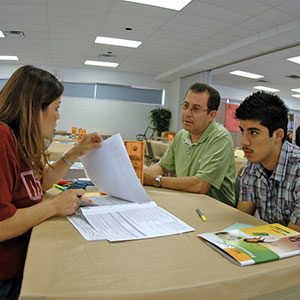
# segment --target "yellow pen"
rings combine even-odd
[[[204,215],[200,210],[201,209],[197,208],[196,211],[202,220],[202,221],[206,222],[207,220],[207,219]]]
[[[66,191],[67,189],[57,184],[53,184],[53,187],[62,191]]]

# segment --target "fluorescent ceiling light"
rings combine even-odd
[[[295,94],[291,96],[294,96],[292,97],[300,98],[300,94]]]
[[[2,31],[0,29],[0,38],[3,37],[5,37]]]
[[[239,70],[234,71],[230,72],[230,74],[244,77],[255,79],[263,78],[264,76],[252,73],[241,71]]]
[[[287,60],[295,63],[300,64],[300,56],[295,56],[297,57],[287,58]]]
[[[103,44],[120,46],[127,47],[135,48],[139,47],[142,43],[143,42],[138,41],[122,39],[107,37],[96,36],[95,43]]]
[[[186,5],[190,3],[193,0],[122,0],[124,1],[138,3],[143,4],[160,7],[170,9],[179,11],[183,9]]]
[[[297,89],[292,89],[290,90],[298,93],[300,93],[300,88],[295,88]]]
[[[261,86],[257,86],[253,87],[253,88],[265,91],[272,92],[279,92],[280,90],[272,88]]]
[[[114,68],[118,66],[119,64],[120,63],[107,62],[101,61],[97,61],[87,60],[83,63],[87,65],[99,66],[108,67],[112,67]]]
[[[14,60],[18,60],[20,59],[16,56],[2,55],[0,55],[0,60],[11,60],[9,61]]]

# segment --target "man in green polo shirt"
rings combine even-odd
[[[145,169],[144,176],[144,184],[154,186],[195,193],[206,194],[228,205],[235,206],[235,196],[234,192],[235,174],[235,165],[233,143],[230,133],[221,124],[214,122],[220,102],[220,95],[215,89],[206,84],[200,83],[195,83],[189,89],[185,97],[181,113],[183,129],[177,133],[168,149],[159,162]],[[162,176],[168,172],[175,174],[177,177]]]

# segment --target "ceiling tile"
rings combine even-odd
[[[227,34],[235,36],[242,38],[246,38],[247,37],[255,34],[255,31],[242,27],[238,25],[235,25],[224,31],[222,32],[225,34]]]
[[[266,21],[272,23],[276,25],[280,25],[296,19],[297,18],[293,15],[289,14],[274,8],[272,8],[256,16],[258,19]]]
[[[272,6],[276,6],[282,3],[288,1],[286,0],[256,0],[257,2],[267,5]]]
[[[193,1],[185,8],[184,12],[192,14],[206,18],[210,18],[214,20],[221,21],[225,23],[233,24],[237,24],[249,18],[249,16],[245,14],[239,13],[223,7],[220,7],[205,3],[201,2]]]
[[[254,0],[238,0],[240,1],[232,0],[196,0],[199,2],[203,2],[220,7],[234,11],[239,12],[243,14],[245,14],[249,16],[254,16],[270,8],[270,5],[266,5],[258,2]]]
[[[280,86],[282,90],[280,95],[290,95],[289,89],[295,87],[295,82],[285,76],[292,73],[299,74],[299,65],[287,61],[285,58],[300,55],[300,46],[296,48],[300,40],[300,11],[299,0],[194,0],[181,11],[177,11],[116,0],[25,0],[1,0],[0,19],[0,30],[23,30],[26,34],[24,39],[8,38],[0,38],[0,53],[17,55],[21,58],[16,65],[28,63],[53,67],[75,67],[85,70],[109,70],[106,68],[88,67],[83,64],[85,59],[116,61],[120,63],[119,67],[110,71],[116,73],[121,71],[152,75],[161,80],[166,81],[210,69],[219,68],[213,71],[216,80],[234,87],[253,89],[253,83],[227,74],[234,68],[256,73],[266,74],[266,79],[270,84]],[[94,40],[97,35],[111,36],[142,41],[142,45],[136,49],[123,47],[95,44]],[[10,62],[0,62],[0,66],[15,64]],[[111,53],[117,57],[98,56]],[[267,52],[285,48],[289,48],[272,53]],[[124,27],[132,27],[133,31],[127,31]],[[241,62],[225,66],[237,60]]]
[[[210,37],[216,34],[218,32],[215,30],[207,29],[197,25],[198,26],[193,26],[187,25],[180,23],[176,23],[172,21],[166,24],[160,28],[160,31],[165,31],[178,33],[186,35],[186,34],[197,37],[198,41],[199,40]]]
[[[297,17],[300,17],[300,1],[298,0],[290,0],[281,4],[276,7],[278,9],[286,12]]]
[[[222,31],[232,26],[228,23],[207,18],[188,13],[184,13],[179,14],[172,19],[172,22],[175,22],[181,24],[192,26],[194,26],[218,32]]]
[[[261,32],[265,31],[274,27],[274,24],[271,23],[263,20],[261,20],[257,18],[251,18],[245,21],[240,23],[239,25],[246,28],[257,32]]]

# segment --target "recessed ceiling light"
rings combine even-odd
[[[95,43],[96,43],[119,46],[136,48],[140,46],[143,43],[139,41],[138,41],[122,39],[107,37],[96,36]]]
[[[281,90],[272,88],[261,86],[257,86],[253,87],[253,88],[265,91],[272,92],[278,92]]]
[[[287,58],[287,60],[295,63],[300,64],[300,56],[295,56],[297,57]]]
[[[99,66],[108,67],[112,67],[114,68],[118,66],[120,64],[118,63],[109,62],[99,61],[87,60],[83,63],[87,65]]]
[[[293,94],[295,95],[290,95],[297,98],[300,98],[300,94]]]
[[[254,73],[246,72],[238,70],[230,72],[229,71],[230,74],[244,77],[255,79],[263,78],[265,76],[261,75],[255,74]]]
[[[179,11],[183,9],[186,5],[190,3],[192,0],[150,0],[124,0],[122,1],[138,3],[143,4],[165,8]]]
[[[4,55],[0,55],[0,60],[11,60],[9,61],[14,60],[18,60],[20,59],[16,56]]]
[[[290,90],[298,93],[300,93],[300,88],[295,88],[297,89],[292,89]]]
[[[0,38],[3,37],[5,37],[2,31],[0,29]]]

